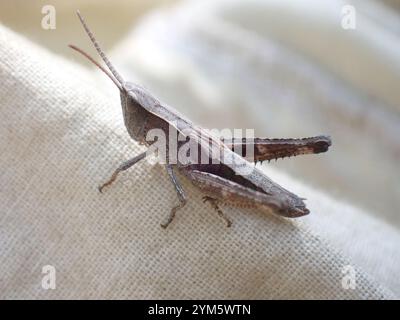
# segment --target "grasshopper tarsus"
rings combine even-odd
[[[104,184],[97,187],[99,192],[102,194],[104,193],[104,189],[112,183],[113,182],[107,183],[108,182],[104,183]]]
[[[122,171],[119,166],[119,168],[115,170],[109,180],[108,180],[104,183],[102,185],[98,186],[98,189],[100,193],[103,193],[103,189],[108,186],[112,184],[116,179],[120,171]]]
[[[166,229],[168,227],[169,223],[163,224],[161,222],[160,226],[164,229]]]
[[[124,162],[114,171],[109,180],[108,179],[105,183],[98,187],[98,190],[102,193],[103,193],[103,189],[107,186],[111,185],[116,179],[119,173],[128,169],[138,162],[143,159],[148,155],[145,151],[137,156],[128,160]]]
[[[110,179],[103,184],[99,186],[98,187],[99,192],[102,193],[103,193],[103,189],[108,186],[112,184],[116,179],[119,172],[118,170],[114,172]]]
[[[168,227],[175,217],[176,213],[178,210],[183,208],[186,204],[187,200],[184,198],[185,199],[180,199],[180,203],[171,209],[170,214],[166,223],[162,224],[161,225],[162,228],[165,229]]]
[[[231,227],[232,223],[232,222],[223,212],[219,207],[218,204],[218,200],[214,198],[207,196],[203,196],[202,199],[204,203],[209,202],[213,208],[213,209],[217,211],[218,215],[225,221],[228,228]]]

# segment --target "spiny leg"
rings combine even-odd
[[[107,181],[102,185],[98,187],[99,190],[102,194],[102,190],[104,189],[104,187],[111,185],[116,179],[119,173],[126,170],[135,164],[139,161],[145,158],[147,154],[147,152],[143,152],[143,153],[121,164],[114,172],[108,181]]]
[[[297,139],[279,139],[257,138],[249,139],[245,138],[241,139],[235,139],[226,141],[226,146],[236,153],[244,157],[249,161],[260,162],[267,160],[269,161],[275,159],[307,154],[315,154],[325,152],[328,150],[331,145],[331,139],[327,136],[318,136],[314,137]]]
[[[213,198],[208,196],[204,196],[203,198],[203,202],[209,202],[214,209],[215,210],[216,210],[219,216],[223,219],[224,219],[227,225],[227,227],[230,227],[232,225],[232,221],[225,215],[219,207],[217,203],[217,200]]]
[[[166,168],[167,172],[176,190],[178,198],[180,203],[176,206],[172,208],[170,214],[166,223],[161,225],[164,229],[168,227],[168,226],[173,220],[177,211],[185,206],[185,205],[187,201],[182,187],[177,179],[173,170],[173,167],[167,163]]]

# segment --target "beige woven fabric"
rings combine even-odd
[[[252,299],[259,298],[390,298],[394,291],[377,272],[365,272],[361,256],[348,258],[332,235],[319,236],[325,225],[334,222],[348,240],[356,247],[368,236],[369,226],[382,228],[381,232],[393,233],[392,242],[397,241],[396,234],[383,224],[356,222],[368,228],[354,233],[350,232],[351,224],[343,215],[362,219],[362,215],[352,208],[333,201],[286,177],[279,178],[285,185],[307,198],[313,218],[301,221],[290,221],[250,211],[226,208],[225,212],[235,222],[231,229],[227,229],[210,207],[202,203],[200,193],[181,177],[190,202],[166,231],[159,226],[177,200],[175,192],[162,167],[144,161],[121,176],[116,183],[103,194],[98,194],[97,187],[120,162],[139,153],[142,149],[129,139],[123,125],[117,92],[106,82],[96,81],[96,77],[73,64],[42,50],[4,27],[0,31],[0,122],[1,155],[0,202],[0,298],[108,298],[113,299],[136,298],[192,298]],[[43,265],[53,265],[56,269],[56,290],[44,290],[41,286]],[[342,288],[343,268],[351,264],[357,271],[355,291]],[[388,252],[394,254],[398,248],[387,246]],[[382,247],[380,243],[375,243],[377,253]]]

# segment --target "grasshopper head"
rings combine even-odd
[[[153,106],[159,104],[159,101],[157,100],[143,87],[131,82],[125,82],[120,92],[122,112],[123,111],[124,122],[128,132],[133,139],[142,143],[145,142],[147,132],[144,125],[151,115],[149,111]]]

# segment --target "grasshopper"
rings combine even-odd
[[[181,184],[176,175],[176,171],[187,177],[204,195],[203,200],[210,203],[213,208],[229,227],[232,223],[220,208],[221,204],[246,208],[250,208],[291,218],[299,217],[309,213],[303,199],[285,189],[271,180],[260,170],[255,167],[256,162],[305,154],[314,154],[326,152],[331,144],[331,139],[327,136],[321,136],[299,139],[294,139],[234,138],[227,142],[219,137],[203,133],[201,128],[194,125],[191,121],[180,115],[177,111],[156,99],[148,90],[141,86],[124,80],[116,70],[102,50],[96,39],[78,10],[77,15],[92,43],[108,69],[104,68],[87,53],[73,45],[69,46],[83,55],[93,63],[109,77],[119,89],[124,123],[131,138],[150,149],[154,142],[146,138],[148,133],[155,128],[167,133],[175,130],[195,143],[197,151],[206,155],[210,161],[203,163],[196,161],[181,161],[178,156],[177,161],[172,161],[170,156],[166,157],[165,166],[166,171],[175,189],[180,203],[172,208],[166,222],[160,225],[165,229],[173,220],[177,211],[183,208],[187,202],[187,198]],[[119,173],[126,170],[145,158],[153,152],[146,151],[123,163],[114,171],[109,180],[99,187],[100,192],[115,181]],[[226,157],[210,156],[209,149],[210,143],[235,161],[225,161]],[[172,142],[178,143],[178,151],[182,147],[183,141],[168,141],[164,147],[169,155]],[[245,168],[252,170],[246,170],[247,174],[241,174]],[[248,148],[253,150],[250,155]]]

